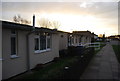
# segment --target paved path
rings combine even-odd
[[[98,79],[112,79],[109,81],[113,80],[114,81],[116,79],[117,81],[119,76],[120,77],[118,73],[118,69],[119,69],[118,67],[119,65],[114,52],[111,45],[109,44],[106,45],[106,46],[101,49],[101,51],[100,51],[95,55],[91,61],[83,74],[80,78],[81,79],[95,79],[95,81],[98,81],[96,80],[100,81]]]

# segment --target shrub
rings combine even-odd
[[[37,64],[34,69],[35,70],[39,70],[43,68],[44,64]]]
[[[62,50],[60,50],[59,53],[60,57],[64,57],[68,56],[68,50],[66,49]]]

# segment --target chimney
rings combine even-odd
[[[35,15],[33,15],[33,27],[35,27]]]

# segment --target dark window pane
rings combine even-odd
[[[70,46],[72,43],[72,36],[70,35],[68,41]]]
[[[77,42],[77,36],[76,38],[76,44]]]
[[[50,48],[50,38],[47,38],[47,48]]]
[[[39,50],[39,38],[35,38],[35,50]]]
[[[44,35],[40,35],[40,50],[42,50],[46,49],[46,36]]]
[[[71,40],[72,44],[74,44],[74,40],[73,36]]]
[[[81,36],[79,39],[79,43],[81,43]]]
[[[64,37],[62,34],[61,37]]]
[[[11,34],[16,34],[15,30],[11,30]]]
[[[39,35],[39,33],[35,33],[35,35]]]
[[[50,33],[48,33],[47,36],[50,36]]]
[[[11,37],[11,55],[15,55],[16,53],[16,38],[15,37]]]

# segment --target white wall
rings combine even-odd
[[[35,53],[34,48],[34,34],[31,34],[29,37],[29,41],[30,39],[29,44],[30,49],[29,47],[29,49],[30,53],[29,51],[30,55],[30,69],[32,69],[38,64],[43,64],[47,63],[51,61],[56,57],[59,57],[59,35],[57,34],[52,34],[51,38],[52,36],[51,40],[52,38],[51,42],[52,42],[51,50],[39,53]]]
[[[59,50],[67,49],[68,45],[68,34],[63,32],[62,32],[60,33],[59,34]],[[64,37],[61,37],[62,36]]]
[[[2,42],[3,46],[2,44],[2,52],[3,56],[2,54],[3,59],[2,66],[3,67],[2,70],[2,79],[7,79],[11,77],[21,73],[27,71],[26,60],[26,35],[27,31],[20,31],[19,29],[17,37],[18,41],[17,48],[18,46],[17,51],[18,49],[17,54],[18,58],[11,58],[11,42],[10,44],[11,30],[9,29],[3,29],[2,32],[3,30],[2,35],[3,36],[2,39],[3,41]]]

